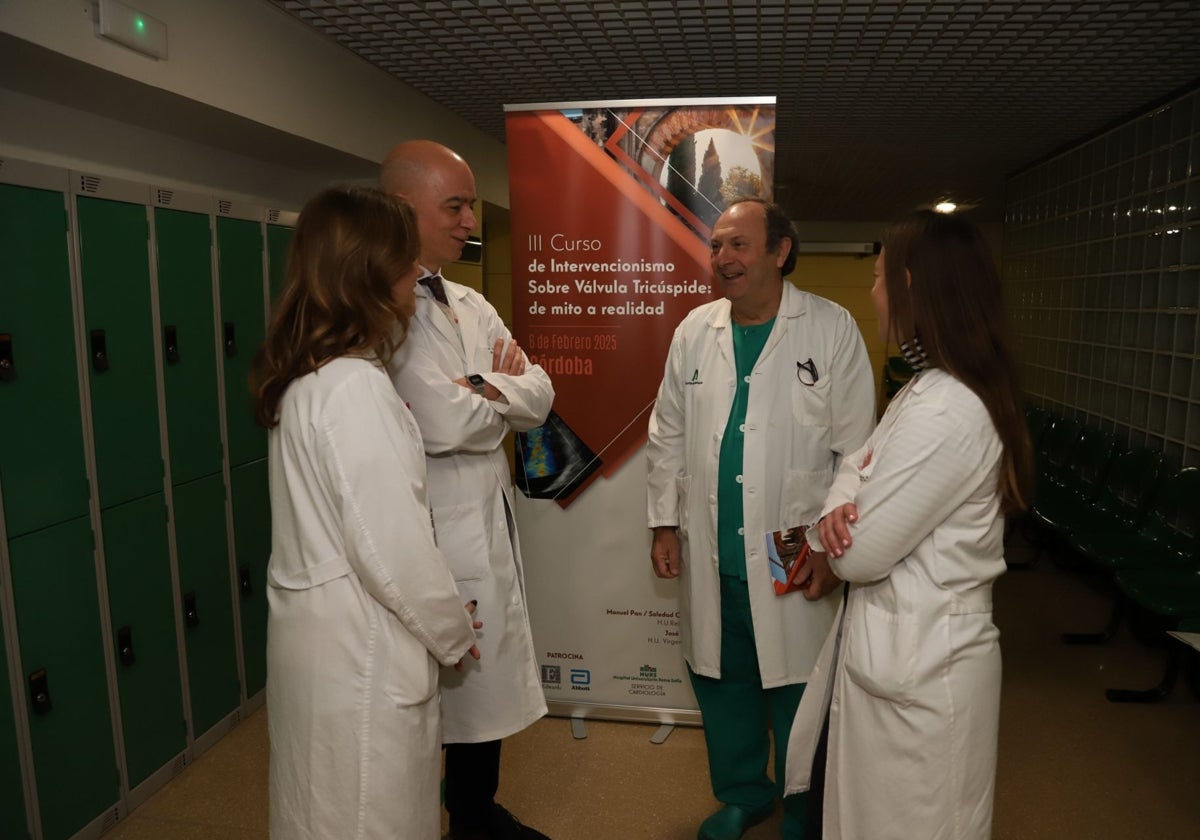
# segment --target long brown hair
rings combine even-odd
[[[1006,513],[1027,508],[1034,478],[1032,449],[1022,407],[1023,399],[1017,378],[999,277],[989,249],[978,227],[960,216],[921,210],[900,220],[884,232],[883,255],[890,330],[897,341],[916,335],[932,366],[944,368],[971,389],[986,406],[1004,449],[999,486],[1002,508]]]
[[[301,213],[289,247],[285,284],[265,338],[254,359],[250,370],[250,386],[256,402],[255,420],[267,429],[277,425],[280,401],[291,381],[318,369],[325,363],[340,356],[357,355],[386,362],[407,334],[408,312],[392,297],[395,282],[411,269],[420,250],[414,210],[402,200],[373,187],[334,187],[324,190],[309,200]]]

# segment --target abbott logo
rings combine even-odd
[[[590,686],[591,677],[589,669],[571,669],[569,673],[570,684],[574,687],[585,687]]]

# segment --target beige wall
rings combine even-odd
[[[485,202],[483,211],[484,261],[483,291],[495,308],[506,326],[512,329],[512,279],[510,214],[507,208]]]
[[[870,289],[873,283],[874,256],[863,257],[839,255],[803,255],[798,258],[796,270],[787,278],[801,288],[844,306],[856,320],[865,342],[875,379],[877,402],[881,387],[882,369],[888,352],[878,335],[878,321],[870,296]]]

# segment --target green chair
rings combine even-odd
[[[1051,415],[1034,449],[1035,456],[1036,482],[1031,506],[1036,505],[1037,501],[1059,473],[1068,459],[1080,434],[1080,426],[1076,421]],[[1031,569],[1041,556],[1041,543],[1037,529],[1033,525],[1033,517],[1023,516],[1019,524],[1027,542],[1038,550],[1031,561],[1024,563],[1008,562],[1009,570]]]
[[[1144,549],[1143,527],[1149,527],[1153,533],[1159,527],[1148,523],[1150,509],[1159,503],[1159,489],[1165,467],[1162,454],[1151,449],[1139,448],[1116,455],[1094,503],[1063,510],[1060,518],[1067,545],[1091,570],[1101,572],[1110,579],[1118,567],[1136,560]],[[1108,621],[1102,631],[1085,633],[1063,633],[1062,642],[1069,644],[1097,644],[1111,639],[1120,625],[1125,608],[1124,600],[1115,594]],[[1162,505],[1170,506],[1164,498]]]
[[[1157,489],[1164,470],[1164,457],[1155,450],[1140,448],[1132,450],[1116,452],[1090,499],[1062,495],[1059,501],[1046,505],[1039,499],[1036,506],[1042,507],[1049,524],[1069,548],[1085,556],[1090,552],[1088,546],[1096,542],[1095,535],[1103,533],[1101,544],[1112,533],[1135,531],[1141,524],[1152,496]]]
[[[1200,627],[1200,551],[1192,559],[1190,568],[1139,568],[1118,572],[1114,579],[1123,596],[1146,616],[1155,631]],[[1178,678],[1184,657],[1189,649],[1182,644],[1169,644],[1164,673],[1158,684],[1150,689],[1108,689],[1105,696],[1112,702],[1154,702],[1164,698],[1170,694]],[[1197,688],[1195,675],[1193,671],[1193,688]]]
[[[1080,425],[1075,421],[1068,418],[1054,417],[1041,436],[1035,452],[1035,461],[1037,469],[1037,494],[1041,493],[1044,487],[1052,483],[1067,463],[1081,435]],[[1034,504],[1039,497],[1035,495]]]
[[[1034,406],[1028,406],[1025,412],[1027,427],[1032,448],[1035,453],[1043,434],[1050,423],[1052,417],[1048,411]],[[1025,510],[1006,517],[1004,537],[1004,545],[1008,545],[1012,533],[1020,529],[1028,530],[1029,511]],[[1032,568],[1033,562],[1019,564],[1015,563],[1010,565],[1015,568]]]
[[[1192,467],[1181,470],[1163,483],[1139,533],[1145,536],[1140,553],[1134,553],[1131,546],[1118,546],[1123,553],[1115,559],[1114,581],[1122,599],[1149,625],[1152,632],[1175,630],[1184,622],[1200,618],[1200,468]],[[1143,703],[1161,700],[1174,688],[1184,651],[1182,647],[1170,644],[1163,677],[1154,688],[1145,690],[1109,689],[1104,695],[1116,703]]]
[[[1079,533],[1073,539],[1073,544],[1101,569],[1114,573],[1139,569],[1157,570],[1190,568],[1200,548],[1200,534],[1191,524],[1200,522],[1200,467],[1182,470],[1164,480],[1151,498],[1145,517],[1136,530],[1120,527],[1100,527],[1090,533]]]
[[[1108,567],[1117,590],[1117,602],[1127,604],[1132,615],[1150,628],[1153,635],[1178,627],[1183,620],[1200,619],[1200,468],[1187,468],[1167,478],[1154,496],[1142,525],[1136,531],[1114,535],[1099,553],[1092,544],[1097,560]],[[1169,650],[1166,671],[1158,686],[1148,690],[1111,689],[1105,694],[1112,702],[1149,702],[1166,697],[1176,682],[1183,651],[1173,645]]]
[[[1026,419],[1030,437],[1031,444],[1035,449],[1039,444],[1041,437],[1051,420],[1051,416],[1049,412],[1043,409],[1031,406],[1026,409]]]
[[[1084,428],[1064,465],[1056,475],[1047,476],[1031,510],[1031,514],[1035,523],[1054,537],[1064,537],[1069,530],[1072,518],[1088,507],[1099,495],[1116,450],[1116,442],[1110,434],[1091,426]]]

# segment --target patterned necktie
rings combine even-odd
[[[420,283],[429,289],[435,299],[440,303],[444,305],[449,305],[448,299],[443,282],[443,278],[438,274],[432,274],[419,279]]]

